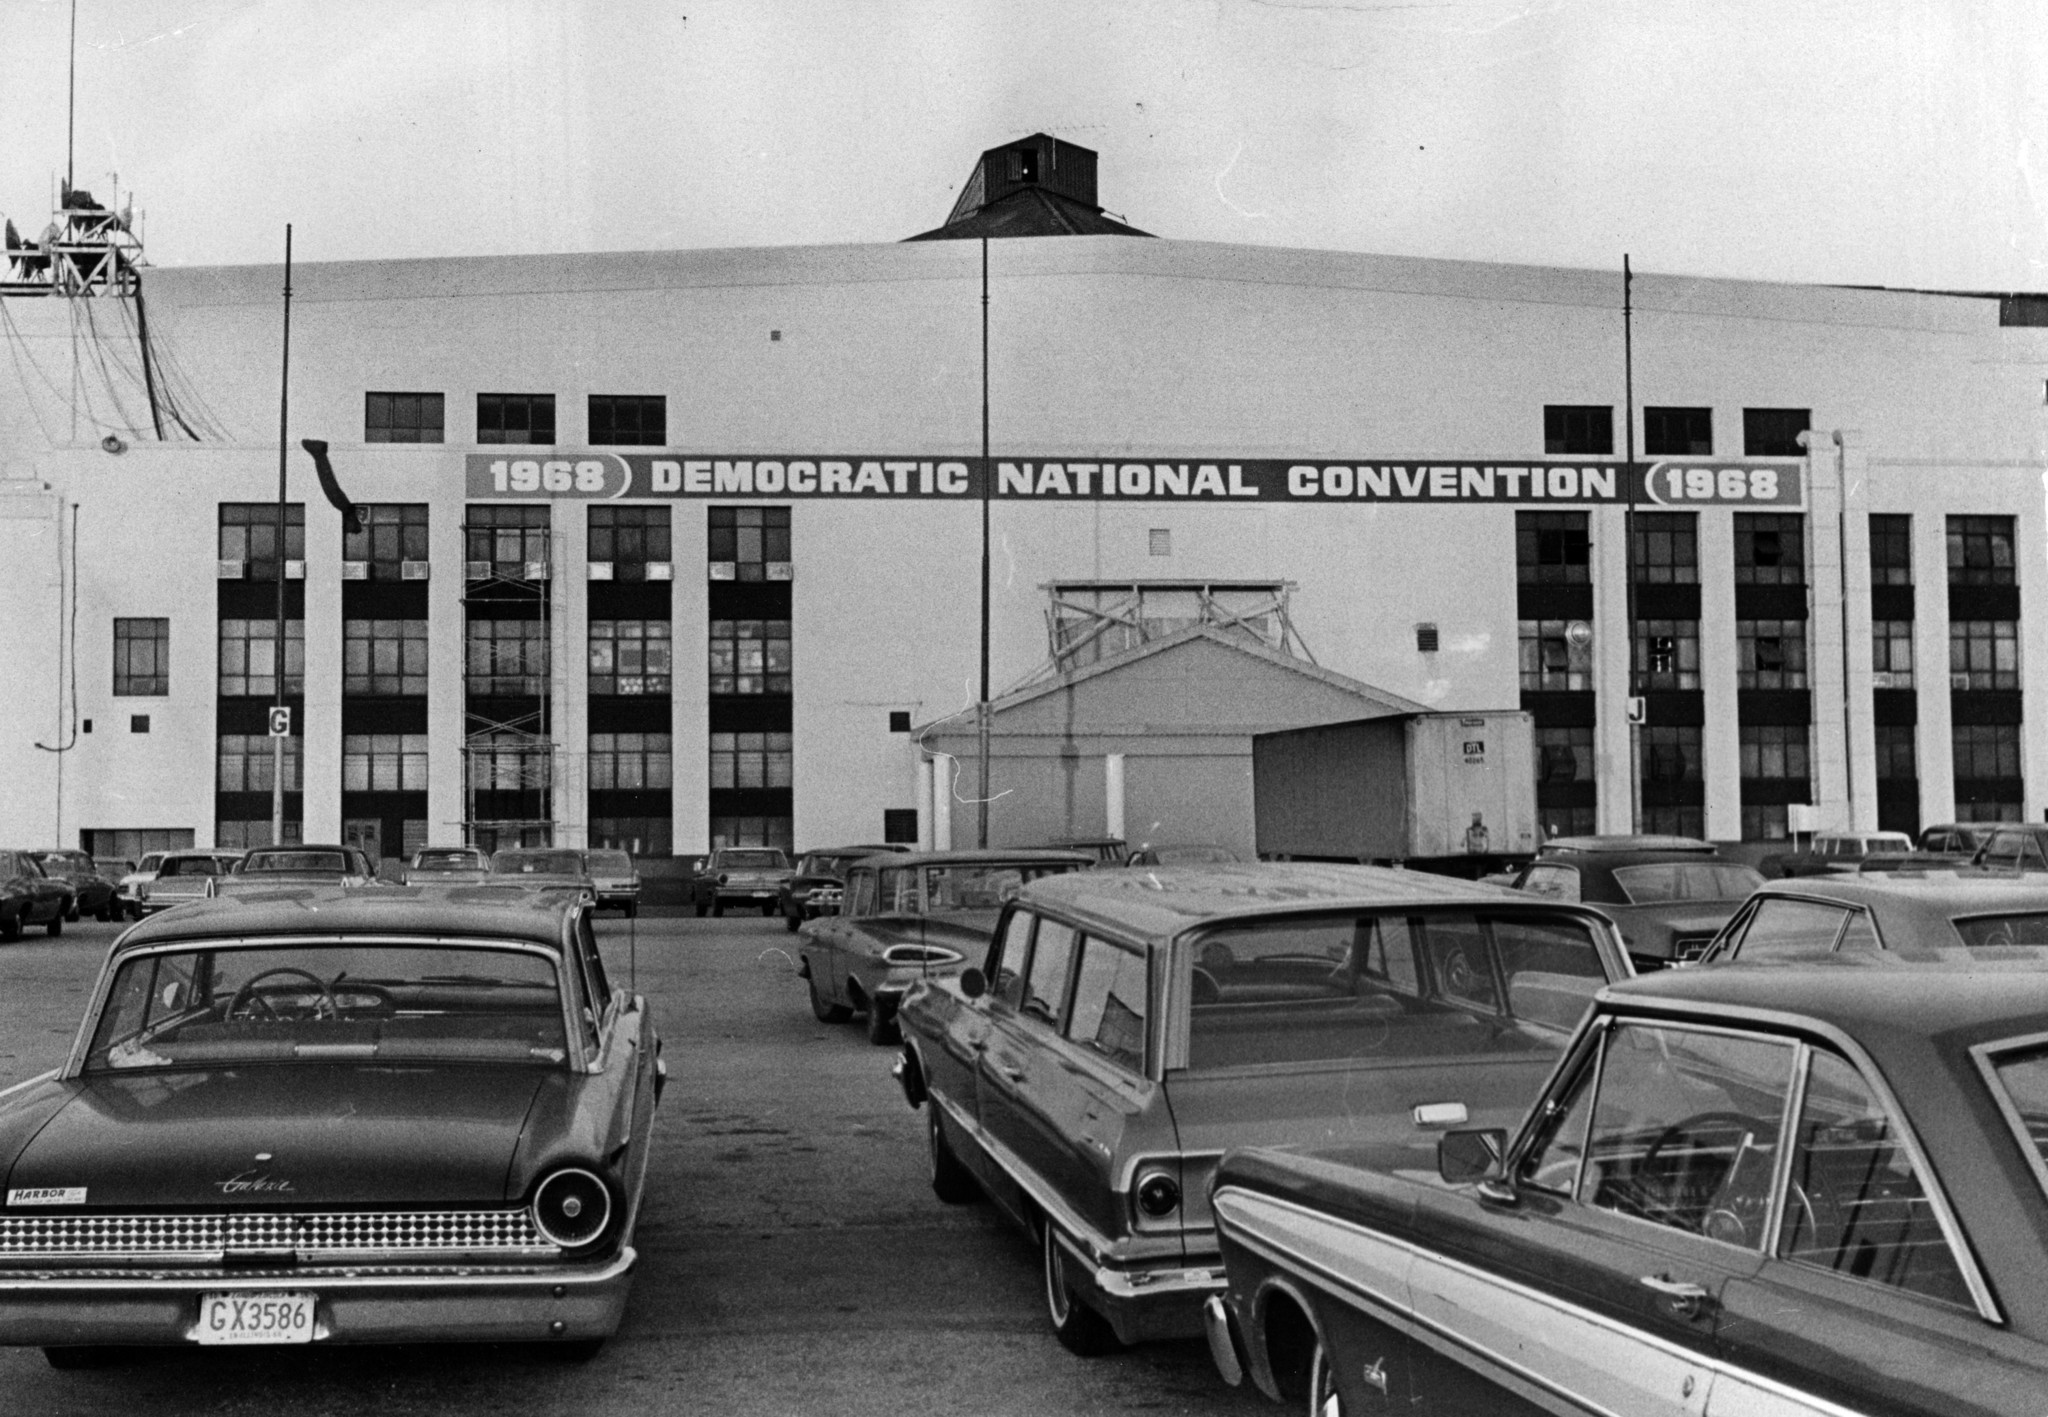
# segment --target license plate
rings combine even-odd
[[[201,1294],[197,1341],[203,1345],[264,1344],[305,1344],[313,1341],[317,1295],[309,1292],[254,1291]]]

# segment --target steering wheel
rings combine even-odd
[[[1720,1177],[1713,1199],[1720,1203],[1706,1210],[1689,1226],[1681,1209],[1661,1199],[1654,1204],[1664,1215],[1650,1217],[1738,1245],[1747,1244],[1750,1219],[1759,1217],[1768,1204],[1768,1179],[1763,1190],[1744,1195],[1735,1193],[1735,1185],[1744,1163],[1755,1149],[1755,1136],[1761,1128],[1757,1118],[1730,1110],[1711,1110],[1694,1115],[1664,1128],[1650,1143],[1638,1164],[1638,1174],[1653,1173],[1661,1151],[1675,1141],[1719,1130],[1733,1131],[1739,1138],[1735,1152]],[[1674,1190],[1685,1178],[1673,1177]],[[1689,1174],[1693,1163],[1689,1160],[1685,1171]]]
[[[339,1015],[338,1005],[328,984],[309,971],[293,966],[280,966],[262,972],[246,981],[234,994],[224,1017],[232,1020],[247,1008],[250,1019],[257,1019],[256,1006],[262,1009],[260,1017],[274,1021],[286,1021],[286,1015],[280,1013],[264,992],[257,990],[263,982],[283,976],[291,976],[310,983],[320,994],[310,1014],[302,1017],[319,1018],[323,1016],[333,1018]]]

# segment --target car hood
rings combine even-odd
[[[96,1077],[65,1084],[72,1094],[17,1155],[7,1177],[7,1189],[84,1189],[90,1207],[249,1204],[387,1204],[496,1203],[507,1199],[508,1174],[534,1098],[549,1073],[541,1068],[465,1069],[271,1066],[196,1072]]]

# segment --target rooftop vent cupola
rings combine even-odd
[[[918,240],[1070,235],[1150,235],[1105,215],[1097,199],[1097,154],[1093,151],[1040,133],[983,152],[943,226],[908,239]]]

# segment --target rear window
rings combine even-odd
[[[1691,900],[1743,900],[1764,884],[1758,871],[1738,865],[1683,862],[1634,865],[1615,869],[1612,875],[1632,904],[1647,904]]]
[[[1954,927],[1965,945],[1974,948],[2048,946],[2048,911],[1971,917],[1954,921]]]
[[[1606,977],[1590,926],[1578,919],[1509,912],[1433,911],[1425,912],[1306,917],[1226,926],[1198,939],[1192,952],[1189,1063],[1195,1069],[1377,1057],[1396,1059],[1557,1051]]]
[[[786,859],[780,850],[728,850],[719,855],[718,862],[721,867],[752,869],[778,869],[786,866]]]
[[[493,873],[518,874],[576,875],[583,874],[582,860],[576,852],[534,852],[530,853],[500,853],[492,859],[491,869]]]
[[[619,873],[630,873],[633,868],[630,858],[625,852],[592,852],[589,857],[591,869]]]
[[[1843,906],[1786,898],[1767,898],[1759,902],[1743,930],[1736,952],[1744,960],[1776,956],[1824,954],[1832,951],[1849,918],[1863,913]]]
[[[306,851],[256,853],[245,859],[241,874],[257,874],[275,872],[325,872],[344,873],[350,870],[351,862],[347,856],[339,852]]]
[[[210,857],[172,858],[163,862],[158,872],[159,876],[212,876],[226,874],[227,864]]]
[[[477,855],[467,851],[450,849],[450,850],[420,852],[415,862],[415,870],[451,870],[478,869],[481,864]]]

